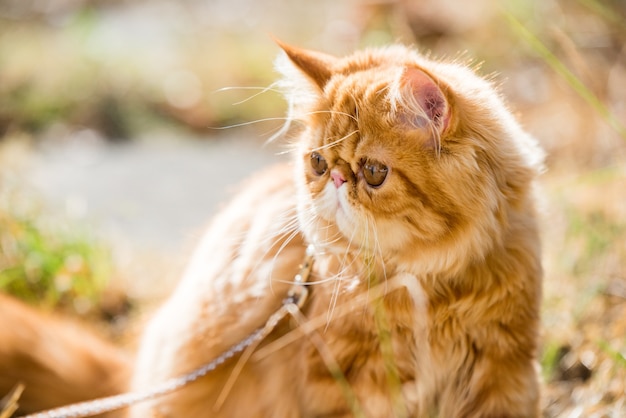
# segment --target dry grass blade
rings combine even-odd
[[[607,106],[603,101],[599,98],[568,68],[548,49],[536,35],[526,28],[527,27],[512,14],[503,10],[503,14],[508,21],[521,38],[526,41],[533,51],[539,55],[545,62],[549,66],[564,80],[570,85],[572,89],[594,109],[598,114],[602,116],[611,127],[624,139],[626,139],[626,127]]]
[[[24,384],[19,383],[3,398],[0,401],[0,418],[10,418],[14,412],[18,409],[18,401],[24,389]]]

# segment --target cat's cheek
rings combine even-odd
[[[335,221],[336,212],[338,203],[337,196],[337,192],[334,186],[329,181],[324,188],[318,195],[315,199],[315,205],[319,214],[326,220],[331,222]]]
[[[350,236],[354,234],[354,230],[356,227],[359,216],[353,208],[349,201],[347,194],[347,187],[342,187],[337,189],[335,195],[336,206],[335,213],[337,223],[340,229],[345,235]]]
[[[400,224],[394,220],[379,220],[376,225],[376,234],[378,241],[378,245],[381,250],[386,253],[395,253],[404,251],[410,244],[412,240],[411,234],[403,224]]]
[[[356,221],[358,217],[348,200],[347,189],[345,186],[337,188],[330,182],[318,197],[317,202],[319,213],[324,219],[334,224],[345,237],[353,238],[357,228]]]
[[[354,222],[354,218],[349,215],[345,210],[339,208],[336,212],[336,224],[338,228],[344,236],[352,238],[354,235],[354,231],[355,227]]]

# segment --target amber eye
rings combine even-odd
[[[362,170],[363,176],[368,184],[372,187],[377,187],[383,184],[389,171],[388,167],[381,163],[374,161],[367,160],[363,165]]]
[[[327,171],[328,167],[326,160],[318,153],[314,151],[311,155],[310,159],[311,165],[313,169],[317,175],[321,175],[325,173]]]

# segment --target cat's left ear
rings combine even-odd
[[[323,90],[333,73],[333,69],[338,58],[323,53],[297,48],[284,43],[275,39],[275,41],[283,50],[294,65],[298,68],[322,90]]]

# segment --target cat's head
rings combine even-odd
[[[506,109],[491,85],[463,66],[429,61],[410,48],[399,46],[361,51],[342,59],[281,44],[287,58],[279,66],[284,75],[293,118],[303,122],[304,128],[296,144],[296,176],[299,189],[299,214],[301,227],[308,239],[319,246],[353,248],[388,259],[399,258],[420,264],[421,271],[441,271],[484,256],[485,252],[504,239],[511,213],[527,210],[529,187],[541,163],[541,154],[534,141],[523,132]]]

